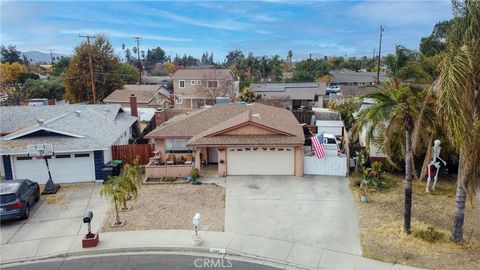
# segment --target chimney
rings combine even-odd
[[[133,94],[131,94],[130,99],[130,103],[131,115],[135,117],[138,117],[138,113],[137,100],[136,96]]]
[[[130,107],[131,115],[135,117],[137,117],[137,121],[133,124],[133,129],[134,137],[138,137],[140,134],[140,128],[138,114],[137,99],[135,95],[133,94],[131,94],[130,99]]]
[[[160,127],[159,126],[166,121],[166,114],[164,110],[162,109],[156,109],[154,117],[155,117],[155,121],[156,127]]]

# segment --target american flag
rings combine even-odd
[[[317,158],[319,159],[324,158],[326,154],[326,150],[325,150],[323,133],[315,136],[311,137],[312,145],[312,147]]]

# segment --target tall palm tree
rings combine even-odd
[[[405,198],[404,221],[404,232],[410,235],[411,229],[412,193],[413,165],[413,160],[412,137],[414,129],[414,120],[418,114],[420,105],[418,98],[421,90],[410,86],[402,85],[398,79],[394,78],[389,83],[385,91],[379,90],[375,90],[363,97],[376,101],[373,105],[367,109],[361,112],[358,121],[358,125],[369,127],[370,132],[385,124],[385,140],[383,143],[383,148],[387,156],[387,159],[392,163],[390,147],[390,139],[393,135],[394,130],[396,130],[400,125],[405,132]]]
[[[433,87],[438,93],[437,110],[449,134],[460,151],[459,169],[456,193],[456,207],[452,231],[452,240],[459,243],[463,242],[464,212],[467,195],[471,197],[475,195],[475,186],[479,183],[480,151],[480,44],[480,0],[467,0],[465,1],[452,1],[455,15],[454,23],[447,36],[447,50],[439,68],[440,74]]]

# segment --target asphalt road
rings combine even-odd
[[[218,270],[222,269],[237,270],[273,270],[278,268],[238,261],[234,261],[220,258],[190,256],[186,255],[150,254],[148,255],[119,255],[109,256],[87,257],[71,259],[24,264],[10,267],[1,267],[2,270],[98,270],[128,270],[132,269],[141,270],[173,270],[196,269],[201,269]]]

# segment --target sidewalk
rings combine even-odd
[[[191,245],[190,238],[194,231],[178,230],[153,230],[147,231],[112,232],[100,234],[100,244],[95,248],[84,249],[80,246],[83,235],[62,237],[27,241],[2,245],[2,264],[56,257],[91,255],[105,253],[146,251],[199,252],[211,253],[210,248],[214,248],[221,251],[225,250],[226,256],[233,256],[237,259],[240,257],[245,260],[287,269],[297,268],[310,269],[363,269],[367,270],[400,269],[416,269],[416,268],[380,262],[356,255],[302,245],[290,242],[246,235],[221,232],[202,231],[198,233],[204,241],[202,245],[197,247]]]

